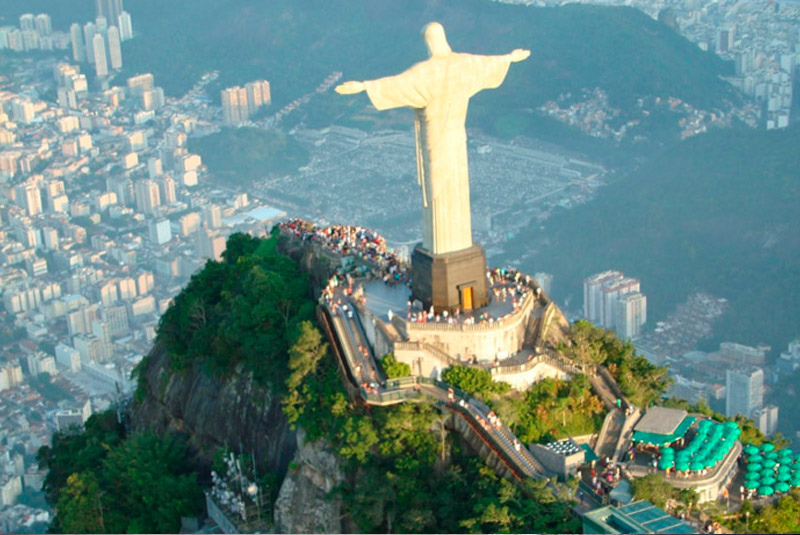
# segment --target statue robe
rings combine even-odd
[[[365,82],[366,91],[374,107],[379,110],[411,106],[415,111],[415,124],[418,182],[422,188],[423,206],[423,247],[434,254],[442,254],[472,247],[467,145],[465,122],[470,97],[483,89],[496,88],[503,82],[511,62],[507,55],[497,56],[451,53],[441,56],[434,56],[413,66],[401,74]]]

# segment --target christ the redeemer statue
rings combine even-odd
[[[423,215],[423,248],[436,256],[472,247],[467,146],[465,123],[469,99],[479,91],[498,87],[504,80],[510,63],[525,60],[530,54],[529,50],[517,49],[506,55],[477,55],[452,52],[440,23],[432,22],[425,26],[422,32],[431,57],[396,75],[368,81],[349,81],[335,87],[339,94],[352,94],[366,91],[374,107],[379,110],[410,106],[415,112],[415,123],[418,182],[422,189]]]

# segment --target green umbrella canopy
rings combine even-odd
[[[753,489],[757,489],[760,485],[760,484],[759,480],[747,480],[745,483],[744,487],[751,490]]]
[[[759,472],[763,470],[763,466],[761,464],[757,463],[747,464],[747,471],[750,472]]]
[[[760,480],[761,476],[759,472],[747,472],[745,475],[745,480]]]
[[[754,464],[755,463],[759,464],[763,462],[764,458],[760,455],[755,454],[757,455],[750,455],[748,458],[748,463]]]
[[[775,486],[775,490],[779,492],[785,492],[789,491],[790,487],[789,483],[783,482],[778,482]]]
[[[774,450],[775,448],[774,444],[770,443],[763,443],[760,448],[762,452],[769,452]]]
[[[677,463],[676,461],[675,469],[678,471],[686,471],[690,469],[690,463],[687,461],[678,461]]]
[[[793,476],[789,473],[778,473],[776,477],[777,480],[783,482],[787,482],[791,480]]]
[[[773,451],[769,452],[767,452],[763,455],[765,459],[776,460],[780,457],[779,456],[777,452]]]
[[[795,461],[791,466],[792,469],[797,472],[800,472],[800,461]]]
[[[775,460],[767,459],[763,464],[765,468],[774,468],[777,464]]]
[[[718,461],[713,458],[709,457],[707,457],[704,462],[705,467],[707,468],[711,468],[715,466],[716,465]]]
[[[762,479],[765,478],[774,476],[774,470],[767,468],[765,468],[760,472]]]
[[[790,482],[790,484],[794,487],[800,487],[800,478],[793,478]]]
[[[760,481],[762,485],[765,485],[770,486],[775,484],[777,480],[773,477],[765,477],[767,478],[762,478]]]
[[[759,487],[758,490],[759,495],[771,495],[775,492],[774,491],[773,487],[766,485]]]
[[[738,424],[734,421],[726,421],[724,424],[725,427],[729,429],[736,428],[738,428]]]
[[[787,448],[784,448],[776,452],[782,457],[792,457],[793,453],[791,449]]]
[[[695,460],[691,462],[690,469],[694,471],[698,471],[704,469],[705,467],[704,463],[698,460]]]
[[[706,429],[714,425],[714,422],[710,420],[706,419],[698,421],[698,429]]]
[[[670,455],[674,455],[675,454],[675,450],[671,447],[667,447],[661,448],[660,453],[664,456]]]
[[[744,450],[747,455],[754,455],[760,452],[759,448],[751,444],[749,444],[745,446]]]
[[[659,469],[665,470],[669,468],[673,468],[675,464],[673,459],[662,459],[658,464]]]
[[[785,473],[789,473],[793,472],[791,466],[781,464],[783,465],[778,466],[777,471],[778,474]]]

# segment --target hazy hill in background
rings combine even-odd
[[[769,132],[744,129],[720,131],[690,139],[663,152],[601,191],[593,202],[556,215],[541,228],[532,228],[508,245],[508,249],[538,248],[529,270],[556,273],[555,298],[558,302],[570,297],[574,307],[582,302],[582,278],[605,269],[617,269],[642,280],[642,291],[647,294],[650,325],[653,319],[662,319],[694,290],[705,290],[730,300],[730,309],[715,328],[715,342],[728,340],[748,344],[770,343],[776,351],[784,351],[788,342],[800,333],[798,306],[800,302],[800,188],[800,128]]]
[[[601,87],[609,93],[610,104],[625,111],[633,109],[639,96],[676,96],[702,109],[721,107],[725,99],[738,99],[734,90],[719,78],[732,68],[711,53],[705,53],[672,30],[634,9],[576,5],[554,8],[530,8],[500,4],[483,0],[403,0],[308,0],[301,2],[286,0],[196,0],[190,1],[127,0],[125,6],[132,14],[136,30],[143,36],[125,44],[125,75],[150,70],[170,94],[184,93],[206,70],[220,69],[218,88],[259,78],[270,79],[276,108],[313,89],[332,71],[343,71],[345,79],[375,78],[400,71],[428,56],[419,34],[421,27],[432,19],[443,22],[454,50],[482,53],[505,53],[517,47],[531,48],[534,58],[513,68],[502,88],[478,96],[471,104],[470,124],[500,135],[530,134],[562,141],[567,138],[554,120],[538,117],[532,110],[563,93],[578,94],[584,88]],[[308,114],[314,122],[347,114],[347,100],[330,94],[318,100]],[[654,123],[653,128],[663,130],[667,126]]]

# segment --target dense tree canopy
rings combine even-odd
[[[442,379],[446,382],[461,389],[468,394],[479,398],[486,399],[493,394],[504,394],[510,391],[510,387],[507,383],[501,382],[493,381],[490,372],[479,368],[455,365],[448,368],[442,373]]]
[[[222,262],[209,261],[204,269],[194,275],[187,286],[177,297],[161,319],[157,339],[168,351],[174,368],[179,371],[196,362],[208,363],[214,371],[225,373],[241,364],[254,373],[257,381],[280,388],[288,372],[286,354],[301,332],[303,323],[313,317],[314,306],[307,277],[299,272],[294,261],[276,252],[277,235],[263,241],[244,234],[233,234],[228,240]]]
[[[388,379],[393,379],[401,377],[406,377],[411,375],[411,367],[407,363],[399,362],[393,354],[389,353],[382,358],[381,362],[381,366],[385,374]]]
[[[54,434],[52,447],[42,447],[38,455],[39,465],[49,470],[44,487],[48,502],[56,507],[56,515],[51,526],[51,531],[69,533],[162,533],[177,532],[180,528],[180,517],[200,514],[203,506],[201,490],[197,483],[197,475],[189,463],[185,445],[171,436],[159,437],[149,433],[126,436],[124,426],[118,422],[116,411],[111,410],[91,417],[87,422],[84,431],[72,429]]]
[[[569,436],[577,436],[597,432],[602,425],[604,408],[599,398],[593,394],[587,377],[583,375],[576,375],[568,380],[547,378],[531,386],[524,396],[506,397],[491,401],[495,411],[523,442],[542,442]]]
[[[597,327],[584,320],[579,320],[573,324],[570,333],[573,343],[571,347],[565,349],[568,356],[583,364],[600,364],[605,366],[614,377],[625,395],[636,405],[646,407],[659,400],[671,383],[666,367],[660,367],[653,365],[642,356],[637,354],[632,343],[618,338],[613,332]]]

